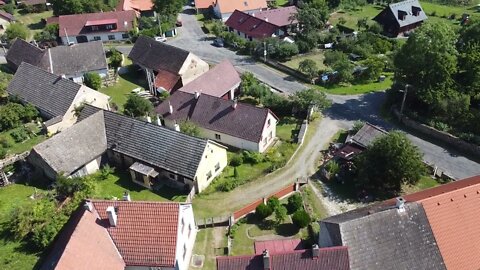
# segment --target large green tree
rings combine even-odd
[[[19,38],[26,40],[29,36],[29,31],[26,26],[20,23],[11,23],[7,28],[5,32],[5,36],[8,42],[12,42],[14,39]]]
[[[459,82],[463,85],[462,90],[476,100],[480,100],[480,20],[476,20],[460,31],[460,38],[457,46],[460,53],[459,62]]]
[[[358,169],[358,182],[362,188],[373,192],[380,196],[389,196],[398,194],[401,190],[402,184],[414,184],[427,172],[422,160],[422,156],[417,147],[413,145],[402,132],[394,131],[378,138],[361,154],[355,159],[355,164]]]
[[[455,31],[446,23],[442,22],[428,22],[416,30],[395,56],[394,60],[395,72],[395,78],[398,82],[407,83],[413,86],[414,92],[408,94],[413,94],[421,101],[429,105],[434,105],[429,108],[434,109],[436,104],[440,101],[448,97],[454,85],[453,75],[457,73],[457,57],[458,53],[455,46],[457,38]]]
[[[50,0],[52,7],[54,16],[74,14],[89,13],[94,13],[96,12],[112,10],[114,3],[108,3],[111,5],[106,5],[103,0]]]
[[[311,80],[317,77],[318,77],[319,70],[317,65],[316,62],[311,59],[306,59],[302,61],[299,64],[298,70],[306,75]]]
[[[124,106],[124,113],[127,115],[135,117],[145,116],[149,114],[153,111],[153,107],[152,103],[144,98],[139,96],[135,94],[130,94]]]
[[[327,99],[325,93],[316,89],[313,88],[305,90],[296,92],[291,98],[293,103],[295,107],[301,111],[306,111],[310,105],[316,106],[319,111],[323,111],[331,106],[331,101]]]

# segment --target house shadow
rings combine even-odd
[[[27,27],[31,30],[40,30],[44,28],[45,24],[43,22],[39,21],[40,22],[28,24]]]

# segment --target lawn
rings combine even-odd
[[[352,95],[363,94],[376,91],[382,91],[390,88],[393,82],[393,73],[385,73],[382,75],[386,76],[385,80],[381,82],[376,81],[364,84],[340,85],[325,86],[319,85],[314,85],[313,87],[326,92],[326,93],[338,95]]]
[[[358,29],[357,24],[358,20],[366,17],[370,20],[372,19],[385,8],[380,5],[365,5],[354,10],[348,11],[339,11],[334,13],[330,16],[329,21],[334,25],[338,24],[340,18],[344,18],[346,22],[344,25],[348,27],[356,30]]]
[[[310,214],[312,218],[312,220],[319,220],[327,217],[327,211],[324,206],[308,185],[307,185],[301,189],[302,196],[307,209]]]
[[[216,270],[216,256],[220,256],[227,255],[225,253],[227,245],[226,231],[223,230],[225,229],[221,227],[219,228],[212,228],[200,229],[197,233],[196,239],[192,255],[193,254],[201,255],[205,256],[203,267],[200,269],[205,270]],[[190,267],[190,269],[199,269],[199,268]],[[220,244],[215,243],[220,241]],[[220,237],[221,235],[221,239],[216,239]]]
[[[299,130],[299,126],[301,125],[301,121],[300,120],[293,117],[285,117],[281,119],[280,120],[277,125],[276,134],[279,139],[286,142],[294,142],[298,134]]]
[[[435,187],[440,185],[440,183],[435,179],[429,176],[423,176],[419,181],[418,183],[412,186],[404,185],[402,189],[402,193],[407,194],[408,194],[420,191],[426,189]]]
[[[39,32],[43,29],[45,25],[42,23],[42,19],[45,19],[50,17],[53,16],[53,11],[47,11],[39,13],[27,13],[23,10],[15,10],[15,11],[14,15],[18,22],[28,27],[29,30],[31,30],[31,34],[30,38],[32,38],[35,32]]]
[[[148,88],[144,73],[134,71],[130,71],[130,66],[126,66],[129,68],[129,72],[125,73],[126,74],[119,75],[119,80],[115,85],[101,88],[99,91],[111,97],[111,101],[117,105],[120,112],[123,111],[123,107],[129,95],[133,89],[141,87],[142,88]]]
[[[185,202],[187,195],[175,189],[165,186],[158,191],[152,191],[137,184],[132,181],[129,174],[126,172],[116,172],[108,176],[107,180],[99,181],[97,187],[96,198],[105,199],[122,198],[124,191],[129,191],[132,201],[168,201]]]
[[[11,210],[16,206],[28,203],[31,199],[28,197],[34,193],[34,187],[22,184],[12,184],[8,186],[0,188],[0,263],[3,267],[2,269],[16,270],[33,269],[39,258],[40,254],[29,252],[27,248],[19,241],[15,241],[9,237],[8,233],[4,231],[4,222],[6,222]]]
[[[0,138],[5,138],[8,142],[10,146],[8,148],[7,155],[11,155],[23,153],[23,152],[31,150],[33,147],[46,139],[46,136],[42,134],[39,134],[40,130],[37,126],[34,130],[38,135],[32,137],[23,142],[17,143],[15,142],[10,134],[14,132],[23,128],[23,126],[22,126],[14,129],[13,129],[0,133]],[[26,124],[29,125],[37,125],[32,123],[33,124]]]
[[[317,66],[320,70],[324,70],[327,68],[324,64],[323,62],[325,57],[324,56],[323,52],[320,50],[316,50],[316,51],[294,57],[290,60],[283,63],[285,65],[293,69],[298,70],[299,64],[301,62],[306,59],[310,59],[314,61],[317,65]]]

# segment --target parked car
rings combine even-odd
[[[156,38],[155,36],[155,41],[160,42],[166,42],[167,40],[167,38],[158,36]]]
[[[181,27],[183,25],[182,22],[183,21],[177,20],[175,25],[178,27]]]
[[[213,45],[216,47],[224,47],[224,43],[223,39],[219,38],[218,38],[213,41]]]

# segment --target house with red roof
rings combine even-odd
[[[135,11],[131,10],[126,11],[103,12],[67,15],[59,16],[58,20],[59,28],[59,36],[65,45],[101,40],[102,41],[119,41],[128,40],[130,37],[129,32],[134,29],[136,17]]]
[[[93,270],[155,269],[182,270],[188,269],[197,231],[194,220],[192,205],[187,203],[139,202],[130,201],[130,196],[126,193],[122,201],[95,200],[88,200],[74,213],[57,238],[52,250],[41,267],[42,270],[82,270],[86,269]]]
[[[265,151],[274,143],[276,136],[276,127],[278,119],[273,112],[266,108],[257,107],[253,105],[225,99],[197,92],[193,94],[181,91],[177,91],[166,100],[156,107],[155,111],[166,127],[172,129],[177,129],[179,124],[186,121],[190,121],[199,128],[201,136],[215,141],[222,144],[261,153]]]
[[[349,270],[348,251],[347,247],[320,248],[316,245],[309,249],[304,249],[300,240],[292,239],[280,240],[260,242],[255,242],[255,255],[235,256],[224,256],[216,258],[217,264],[217,270],[302,270]],[[258,250],[261,246],[262,250]]]
[[[179,89],[177,90],[193,94],[197,92],[229,100],[233,100],[235,97],[235,93],[239,88],[241,81],[240,75],[230,61],[225,59],[208,71],[187,84]]]
[[[155,16],[154,5],[152,0],[120,0],[118,2],[116,10],[119,11],[127,11],[132,10],[136,12],[137,16],[146,16],[148,17]]]
[[[238,10],[243,12],[248,13],[258,12],[262,10],[266,10],[268,7],[266,0],[215,0],[215,4],[213,6],[213,11],[215,16],[223,21],[225,21],[232,15],[235,10]]]
[[[297,13],[297,8],[294,6],[248,13],[236,9],[225,23],[229,31],[234,33],[243,38],[250,40],[267,38],[272,37],[285,37],[297,23],[295,16]]]
[[[11,14],[5,11],[1,10],[0,11],[0,33],[4,33],[6,29],[10,24],[11,23],[15,21],[15,17]]]

